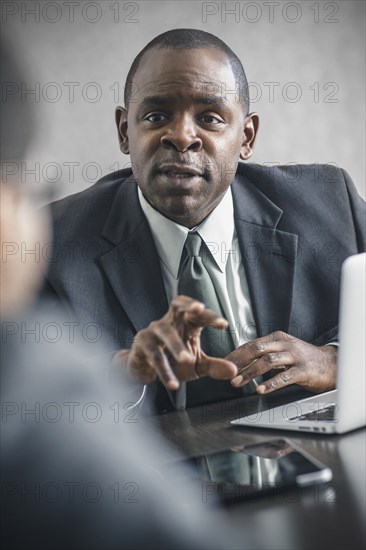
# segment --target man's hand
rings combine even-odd
[[[171,390],[176,390],[179,386],[180,381],[190,381],[206,375],[216,379],[231,379],[237,375],[237,368],[233,363],[226,359],[213,358],[206,355],[201,349],[200,336],[204,326],[208,325],[221,329],[227,327],[227,322],[212,311],[205,308],[204,304],[185,296],[180,295],[173,299],[167,313],[159,320],[153,322],[146,328],[137,333],[132,348],[127,352],[117,352],[114,359],[114,363],[119,362],[125,365],[128,374],[134,379],[144,384],[148,384],[159,378],[166,387]]]
[[[292,384],[298,384],[308,390],[316,392],[324,392],[336,387],[336,362],[337,352],[335,346],[315,346],[280,331],[257,339],[238,348],[228,355],[227,359],[235,363],[238,368],[238,374],[230,381],[234,387],[244,386],[254,378],[273,370],[273,377],[260,384],[257,388],[258,393],[265,394]]]

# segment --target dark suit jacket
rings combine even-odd
[[[341,264],[347,256],[365,250],[365,203],[358,195],[353,183],[346,172],[329,165],[300,165],[289,167],[269,167],[240,163],[232,186],[235,222],[249,289],[258,336],[282,330],[309,342],[321,345],[337,337],[337,328]],[[149,227],[138,201],[136,185],[130,170],[122,170],[103,178],[90,188],[52,204],[54,239],[52,254],[48,248],[49,266],[48,281],[50,289],[68,304],[84,330],[86,339],[99,338],[114,348],[129,348],[137,331],[164,315],[168,307],[159,261]],[[170,408],[159,389],[160,410]]]

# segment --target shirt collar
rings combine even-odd
[[[183,249],[187,235],[189,230],[185,227],[176,223],[162,215],[149,204],[138,186],[138,196],[141,207],[148,221],[159,257],[174,278],[177,279]],[[194,229],[199,233],[201,237],[208,247],[219,269],[224,273],[229,251],[231,250],[234,231],[233,206],[231,187],[229,187],[223,198],[217,206],[205,220]]]
[[[230,186],[217,207],[211,213],[196,229],[207,246],[220,270],[224,273],[229,253],[232,249],[232,245],[234,233],[234,217],[233,200]]]

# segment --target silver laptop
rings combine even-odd
[[[366,422],[366,379],[365,375],[366,365],[365,353],[366,345],[365,341],[366,327],[365,315],[366,307],[365,293],[366,283],[366,253],[347,257],[342,267],[339,333],[339,343],[337,373],[337,389],[265,411],[259,411],[254,414],[231,421],[232,424],[256,428],[268,428],[327,433],[343,433],[364,426]]]

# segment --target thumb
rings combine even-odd
[[[207,376],[216,379],[222,379],[220,380],[230,379],[236,376],[238,372],[238,370],[235,364],[225,359],[212,357],[205,355],[207,354],[202,353],[200,363],[196,366],[196,370],[200,377]]]

